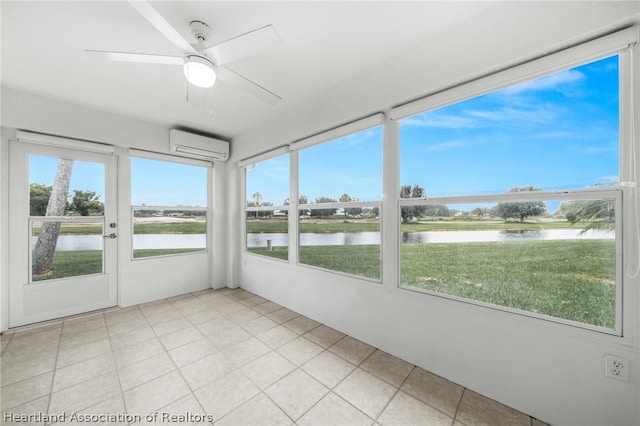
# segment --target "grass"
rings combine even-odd
[[[137,258],[141,258],[159,256],[178,254],[198,252],[202,252],[206,250],[202,248],[176,248],[174,249],[137,249],[133,251],[133,257],[137,259]]]
[[[79,250],[77,251],[57,251],[55,252],[51,268],[51,273],[44,275],[35,275],[32,277],[33,281],[39,281],[84,275],[102,273],[102,250]]]
[[[196,221],[192,222],[166,223],[144,223],[134,224],[134,234],[202,234],[206,233],[206,222],[202,221]],[[102,226],[98,224],[77,225],[71,224],[62,224],[60,231],[60,235],[98,235],[102,233]],[[33,226],[33,236],[39,236],[41,228],[39,226]]]
[[[430,291],[609,328],[613,328],[615,319],[615,242],[607,240],[557,240],[553,241],[526,241],[454,244],[403,244],[401,257],[402,285],[406,287]],[[380,268],[379,247],[375,245],[350,246],[324,246],[300,247],[301,263],[379,280]],[[262,248],[250,249],[250,252],[285,259],[288,253],[286,248],[276,247],[272,252]]]
[[[481,219],[475,220],[451,218],[442,220],[427,220],[401,224],[401,232],[447,231],[476,230],[506,230],[523,231],[547,229],[563,229],[570,228],[581,229],[580,224],[573,225],[565,220],[560,220],[512,222],[507,222],[503,220]],[[300,233],[380,232],[380,221],[353,220],[345,221],[341,219],[329,219],[321,221],[303,219],[300,223]],[[280,220],[257,219],[247,221],[247,233],[280,233],[287,232],[286,222]]]
[[[42,275],[37,275],[33,276],[33,281],[40,281],[100,273],[102,273],[102,250],[78,250],[74,251],[59,251],[55,252],[50,274]],[[144,249],[134,250],[134,258],[138,258],[158,256],[187,253],[204,251],[202,248],[183,248],[181,249]]]

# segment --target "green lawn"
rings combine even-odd
[[[564,229],[568,228],[581,229],[582,225],[573,225],[565,220],[550,220],[515,222],[501,220],[483,219],[473,220],[452,218],[442,220],[424,221],[401,224],[401,232],[444,231],[479,230],[508,230],[523,231],[547,229]],[[300,233],[307,233],[369,232],[380,232],[380,223],[376,221],[332,219],[326,220],[320,222],[313,219],[300,221]],[[247,233],[278,233],[287,232],[287,224],[280,219],[249,219],[247,223]]]
[[[555,241],[531,241],[433,244],[402,244],[401,262],[403,286],[446,294],[610,328],[615,326],[615,242],[608,240],[559,240]],[[378,279],[380,272],[379,247],[375,245],[356,246],[325,246],[301,247],[301,263],[361,276]],[[249,252],[285,259],[288,254],[286,248],[276,247],[271,252],[263,248],[250,249]]]
[[[46,275],[33,275],[33,281],[38,281],[99,273],[102,273],[102,250],[80,250],[78,251],[56,251],[54,255],[53,262],[51,268],[51,273]]]
[[[191,222],[163,223],[142,223],[134,225],[134,234],[202,234],[206,233],[206,223],[203,221],[195,221]],[[76,225],[71,225],[63,224],[60,229],[60,235],[99,235],[102,231],[102,227],[98,224]],[[37,237],[40,233],[40,226],[33,226],[33,235]]]

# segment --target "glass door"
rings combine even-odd
[[[10,241],[15,250],[10,250],[10,327],[18,326],[117,305],[116,276],[115,272],[117,227],[115,217],[114,155],[36,145],[16,142],[11,145]]]

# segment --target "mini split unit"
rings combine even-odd
[[[229,142],[182,131],[174,129],[170,130],[170,152],[177,153],[188,157],[208,160],[213,161],[226,161],[229,157]]]

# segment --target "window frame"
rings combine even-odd
[[[619,170],[620,184],[616,187],[602,191],[612,194],[619,193],[618,199],[634,197],[633,190],[637,194],[635,178],[639,162],[632,144],[633,136],[630,131],[633,121],[631,104],[632,48],[638,38],[638,27],[631,27],[564,50],[559,51],[442,91],[391,109],[390,117],[395,124],[396,153],[397,157],[395,172],[399,178],[400,166],[400,123],[402,119],[431,111],[494,92],[501,89],[612,56],[618,55],[619,127]],[[538,314],[515,310],[462,298],[432,292],[428,295],[517,314],[619,337],[629,336],[634,319],[630,315],[633,299],[639,294],[631,285],[632,280],[625,273],[632,256],[623,256],[624,252],[633,253],[631,238],[623,238],[622,229],[627,229],[632,222],[638,231],[640,225],[634,217],[636,213],[632,203],[622,203],[616,214],[616,308],[615,330]],[[563,200],[573,196],[586,194],[588,190],[575,189],[559,191],[536,191],[529,194],[521,192],[510,194],[474,194],[462,196],[444,196],[422,199],[396,198],[396,208],[399,213],[402,206],[436,204],[469,204],[475,202],[496,202],[527,198],[548,200],[560,193]],[[394,258],[397,288],[401,291],[417,291],[401,285],[401,244]],[[396,231],[400,236],[400,225]]]
[[[441,204],[470,204],[533,201],[566,201],[592,199],[615,199],[615,254],[616,262],[615,269],[616,273],[615,284],[615,327],[611,329],[590,324],[500,305],[440,292],[403,285],[401,275],[402,271],[399,266],[397,276],[398,288],[403,291],[410,291],[492,309],[544,320],[600,332],[622,337],[623,311],[622,303],[623,299],[623,241],[625,240],[623,232],[623,192],[621,188],[613,188],[609,189],[580,190],[568,191],[538,191],[481,195],[440,197],[416,199],[407,198],[398,200],[398,213],[402,207],[417,206],[425,206]],[[402,243],[398,252],[398,264],[401,265]],[[401,236],[400,225],[398,223],[398,231]]]
[[[127,158],[129,165],[129,170],[131,171],[134,158],[146,160],[151,160],[190,166],[201,167],[205,168],[206,172],[206,207],[198,206],[187,206],[188,210],[197,211],[205,211],[206,224],[205,225],[205,249],[191,252],[158,255],[156,256],[134,257],[134,235],[135,237],[134,214],[135,210],[186,210],[185,206],[167,206],[147,205],[143,206],[135,205],[131,202],[132,188],[131,172],[129,175],[129,202],[130,224],[130,250],[128,255],[131,262],[150,261],[154,259],[161,259],[170,257],[209,254],[212,250],[212,241],[211,239],[213,227],[212,219],[213,203],[212,189],[213,191],[213,162],[209,161],[142,150],[130,149]]]

